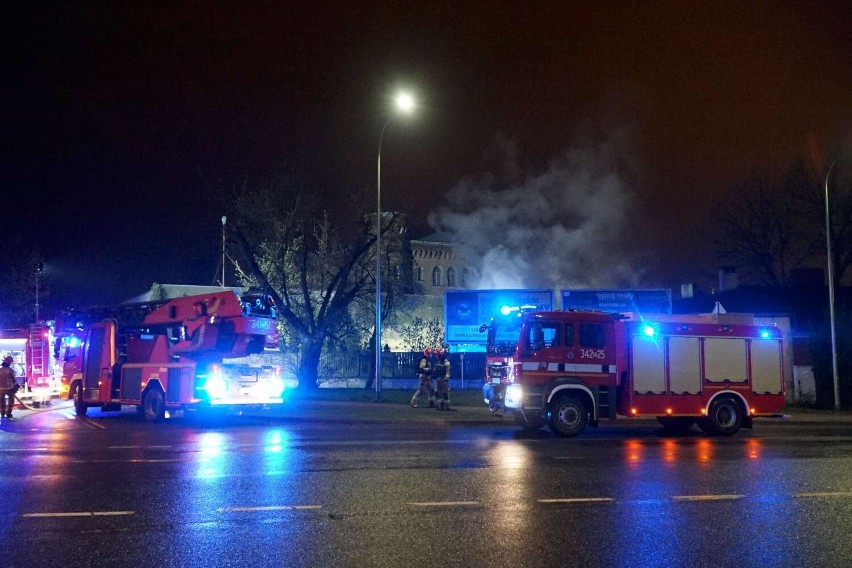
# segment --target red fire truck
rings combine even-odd
[[[656,417],[667,430],[684,431],[696,423],[703,432],[720,435],[732,435],[742,427],[751,428],[754,416],[777,416],[784,403],[783,352],[781,331],[775,326],[756,326],[747,316],[727,314],[718,317],[620,314],[572,310],[532,312],[522,315],[519,337],[503,369],[488,369],[487,377],[497,381],[506,376],[505,408],[524,429],[537,429],[546,425],[559,436],[574,436],[603,419],[622,417]]]
[[[135,405],[148,421],[155,421],[191,410],[239,405],[265,405],[283,402],[284,383],[279,372],[271,368],[245,374],[239,366],[224,365],[223,360],[262,352],[269,339],[277,336],[275,310],[267,296],[260,295],[247,299],[248,294],[238,295],[229,289],[218,292],[145,303],[126,305],[104,311],[105,319],[88,325],[78,354],[68,347],[63,379],[68,386],[62,389],[64,398],[73,398],[77,415],[85,415],[89,407],[96,406],[106,410],[118,410],[124,405]]]
[[[24,387],[18,393],[18,398],[35,402],[42,402],[49,401],[56,388],[50,354],[51,330],[48,326],[41,324],[33,324],[26,328],[6,330],[0,331],[0,359],[11,355],[14,360],[12,367],[16,373],[16,381]]]

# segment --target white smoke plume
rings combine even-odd
[[[465,179],[447,194],[448,205],[431,213],[428,220],[431,227],[445,236],[477,271],[477,282],[467,284],[475,288],[603,288],[634,285],[640,276],[626,259],[622,238],[632,199],[620,168],[625,171],[628,152],[623,138],[585,148],[573,147],[566,150],[549,164],[547,171],[500,187],[494,174],[485,174],[477,180]],[[520,177],[513,159],[503,169]],[[514,148],[509,148],[507,156],[514,157]]]

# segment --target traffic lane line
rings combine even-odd
[[[79,512],[61,512],[39,513],[26,513],[21,516],[28,518],[39,518],[62,517],[84,517],[107,516],[122,516],[133,515],[136,511],[81,511]]]
[[[594,503],[605,502],[609,503],[614,502],[614,499],[610,497],[589,497],[585,498],[561,498],[539,499],[537,501],[544,504],[575,503]]]
[[[226,507],[218,508],[218,512],[252,512],[300,510],[318,510],[323,507],[320,505],[276,505],[274,506],[257,506],[235,507]]]
[[[66,512],[24,513],[21,517],[30,518],[96,517],[134,515],[135,511],[88,511]],[[323,505],[274,505],[270,506],[257,506],[223,507],[216,509],[220,512],[254,512],[320,510]],[[631,500],[617,501],[611,497],[567,497],[565,498],[541,498],[536,501],[542,504],[563,504],[604,503],[627,504],[639,502],[645,502],[649,500]],[[698,502],[731,501],[749,498],[741,494],[711,494],[709,495],[681,495],[651,500],[657,502],[669,500],[680,502]],[[409,502],[408,505],[422,508],[471,507],[484,506],[478,501],[437,501],[435,502]],[[784,495],[794,498],[852,498],[852,492],[804,492]]]
[[[745,498],[745,495],[737,494],[711,494],[709,495],[681,495],[673,496],[672,499],[676,501],[711,501],[734,500]]]
[[[447,501],[443,502],[412,502],[407,504],[412,506],[423,507],[444,507],[467,506],[479,506],[481,503],[474,501]]]

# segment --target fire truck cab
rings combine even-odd
[[[784,403],[783,357],[781,332],[777,327],[721,322],[685,316],[617,314],[567,310],[523,314],[519,336],[512,355],[506,363],[505,406],[522,428],[536,429],[546,425],[559,436],[575,436],[588,425],[597,426],[600,420],[623,417],[655,417],[668,430],[682,431],[697,423],[703,432],[720,435],[733,435],[742,427],[751,428],[755,416],[777,416]]]
[[[275,311],[266,297],[262,297],[264,309],[253,301],[251,315],[247,314],[247,302],[232,291],[225,291],[122,307],[88,327],[79,354],[72,354],[65,363],[64,373],[68,386],[65,396],[73,399],[77,415],[85,415],[89,407],[96,406],[106,410],[118,410],[124,405],[135,405],[147,420],[154,421],[189,410],[240,405],[263,405],[283,402],[284,383],[279,372],[245,373],[237,367],[224,365],[223,360],[262,352],[271,339],[277,337]]]

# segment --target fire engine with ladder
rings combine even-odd
[[[282,404],[285,385],[278,368],[257,368],[248,373],[240,366],[222,364],[224,360],[259,353],[277,336],[275,307],[266,295],[224,291],[121,306],[103,310],[100,321],[82,324],[86,333],[81,342],[73,330],[63,334],[62,342],[56,342],[64,362],[61,397],[73,400],[76,414],[83,417],[89,407],[100,407],[103,411],[117,410],[126,405],[134,405],[147,421],[156,421],[188,411],[249,405]]]
[[[523,429],[537,429],[547,425],[558,436],[574,436],[603,419],[654,417],[668,430],[682,432],[697,424],[702,431],[716,435],[734,435],[741,427],[752,428],[754,417],[776,416],[785,403],[782,335],[778,326],[759,326],[743,315],[718,315],[712,320],[702,316],[675,316],[668,314],[611,314],[598,311],[536,311],[520,314],[520,330],[510,356],[487,361],[486,379],[492,399],[500,398],[506,410]]]
[[[16,395],[20,400],[37,404],[49,402],[52,395],[56,394],[56,386],[51,357],[51,344],[52,334],[50,326],[41,323],[18,329],[9,329],[0,331],[0,359],[10,356],[14,359],[12,367],[16,374],[16,381],[23,387]]]

